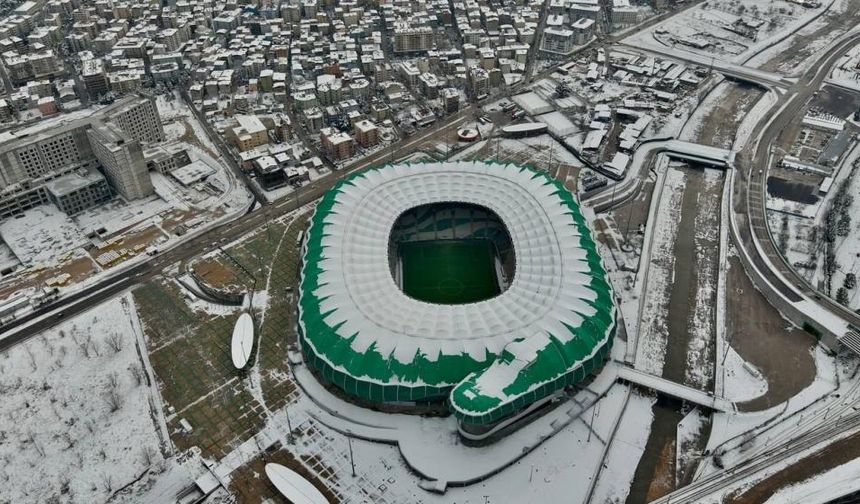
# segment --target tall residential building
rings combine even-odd
[[[14,134],[7,134],[4,138],[0,138],[0,183],[3,187],[29,179],[34,179],[93,158],[86,133],[89,126],[89,122],[80,122],[49,129],[33,134],[24,134],[19,137]]]
[[[352,156],[354,151],[352,138],[348,135],[333,128],[327,127],[321,129],[320,133],[323,150],[333,160],[341,160],[346,159]]]
[[[379,143],[379,128],[372,122],[366,119],[357,122],[355,125],[355,134],[356,140],[363,148],[371,147]]]
[[[596,22],[591,19],[582,18],[573,23],[571,27],[574,33],[574,43],[577,45],[583,45],[590,41],[594,34]]]
[[[110,90],[108,79],[104,69],[102,60],[93,58],[82,61],[81,79],[91,100],[96,99]]]
[[[394,29],[394,53],[424,52],[433,49],[433,30],[429,27],[411,27],[405,24],[401,24]]]
[[[114,122],[127,134],[139,142],[163,142],[165,138],[163,127],[153,98],[141,97],[124,103],[120,106],[111,109],[107,116],[110,121]]]
[[[126,199],[131,200],[145,197],[155,193],[142,152],[139,141],[128,139],[114,128],[102,123],[96,124],[87,131],[93,152],[102,166],[104,173],[110,181],[112,186]]]
[[[574,31],[566,29],[545,28],[541,44],[541,50],[554,53],[566,54],[572,50],[575,46]]]
[[[128,97],[89,116],[68,120],[62,116],[41,122],[36,126],[15,131],[0,133],[0,218],[15,215],[37,205],[57,200],[57,196],[48,190],[49,183],[83,168],[87,170],[101,168],[113,188],[129,200],[150,195],[153,191],[146,165],[142,155],[140,141],[163,137],[161,122],[153,103],[148,98]],[[100,183],[93,177],[87,177],[92,183],[78,193],[69,194],[68,208],[73,209],[92,201],[101,202]]]

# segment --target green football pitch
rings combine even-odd
[[[475,302],[491,298],[500,292],[494,268],[494,250],[490,240],[476,239],[474,240],[443,240],[408,242],[400,245],[400,253],[403,264],[403,291],[411,297],[424,301],[441,304],[459,304]]]

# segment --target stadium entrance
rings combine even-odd
[[[434,203],[411,208],[399,216],[390,232],[389,251],[389,263],[394,280],[405,294],[417,300],[438,304],[462,304],[473,303],[493,298],[506,290],[513,280],[515,267],[515,257],[511,238],[503,222],[493,211],[483,206],[463,203]]]

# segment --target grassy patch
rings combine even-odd
[[[432,303],[447,304],[461,304],[475,302],[487,299],[500,293],[494,269],[493,248],[490,240],[433,240],[429,241],[408,242],[400,244],[400,253],[403,263],[403,291],[411,297]]]

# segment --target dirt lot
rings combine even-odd
[[[739,404],[740,411],[758,411],[782,403],[812,383],[816,372],[814,360],[809,351],[816,345],[815,339],[807,333],[791,326],[751,283],[737,257],[730,257],[727,278],[727,336],[732,348],[736,350],[742,358],[758,368],[768,381],[768,392],[761,397]]]
[[[277,463],[287,467],[297,472],[314,484],[332,504],[339,502],[336,496],[324,485],[318,480],[315,474],[305,468],[288,450],[278,448],[267,451],[240,468],[232,476],[232,480],[229,488],[242,504],[258,504],[264,502],[287,502],[269,481],[265,474],[265,464],[270,463]]]
[[[71,259],[54,268],[46,269],[25,277],[13,277],[0,288],[0,299],[6,298],[22,289],[42,286],[48,279],[64,274],[69,274],[70,277],[66,285],[70,285],[83,280],[98,270],[97,266],[89,256],[84,256]]]

